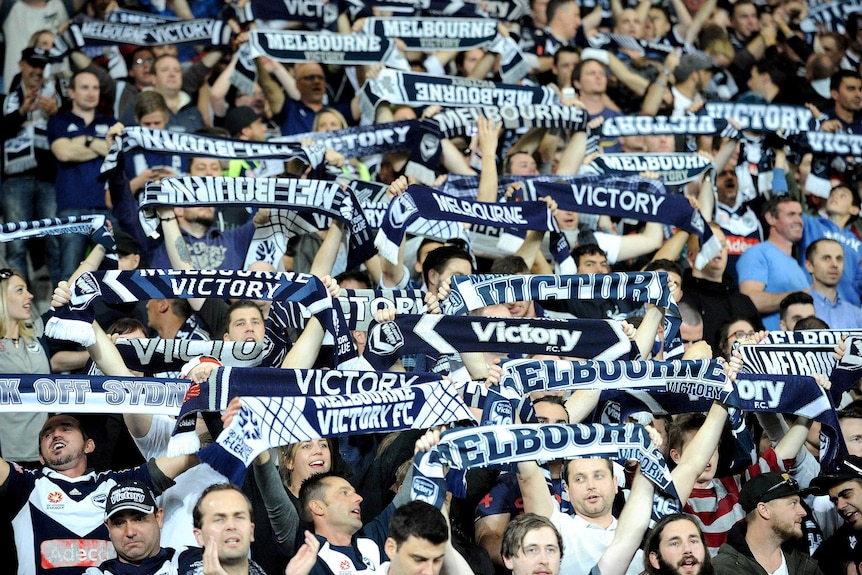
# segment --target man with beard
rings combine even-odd
[[[822,571],[808,553],[800,550],[793,542],[803,537],[802,520],[807,514],[800,500],[801,491],[797,482],[786,473],[768,472],[754,477],[745,484],[740,493],[739,502],[747,514],[745,521],[737,524],[730,531],[727,543],[723,544],[713,562],[716,575],[747,573],[785,573],[789,575],[822,575]]]
[[[246,253],[255,231],[255,224],[251,219],[241,227],[221,232],[215,224],[215,208],[211,206],[173,208],[173,216],[160,215],[161,222],[177,221],[183,239],[187,248],[184,254],[194,269],[208,269],[231,270],[244,269]],[[153,253],[151,267],[157,269],[172,268],[165,245],[161,244]],[[190,175],[220,175],[195,173],[195,166],[201,162],[214,160],[199,158],[193,158],[190,163]]]
[[[674,513],[662,517],[648,535],[644,548],[644,575],[712,575],[714,571],[702,531],[695,520],[686,514]]]
[[[857,543],[862,523],[862,457],[853,455],[846,455],[836,465],[834,471],[824,472],[812,481],[811,485],[818,495],[828,495],[844,523],[835,533],[824,541],[814,554],[815,559],[824,573],[847,573],[846,565],[850,563],[857,565],[862,559],[862,548]]]
[[[161,457],[139,467],[119,472],[112,471],[97,473],[87,468],[87,457],[95,448],[94,442],[86,435],[77,419],[67,415],[57,415],[48,419],[38,434],[41,470],[29,472],[0,458],[0,497],[4,506],[15,517],[12,521],[18,555],[18,574],[80,575],[87,567],[100,565],[111,553],[108,530],[104,522],[107,494],[119,481],[139,480],[155,492],[161,492],[173,483],[172,479],[198,461],[196,456]]]

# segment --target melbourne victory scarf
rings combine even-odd
[[[209,341],[179,339],[145,338],[121,339],[116,342],[118,350],[125,364],[130,370],[150,373],[179,372],[186,363],[202,356],[215,358],[224,366],[251,367],[263,364],[274,367],[280,367],[272,362],[275,346],[269,339],[262,343],[250,342],[234,342],[217,340]]]
[[[701,248],[694,265],[700,269],[720,252],[721,247],[700,212],[692,207],[686,198],[679,194],[668,194],[661,183],[637,177],[602,176],[586,176],[569,185],[534,181],[524,182],[528,199],[550,195],[557,201],[560,209],[648,221],[656,221],[682,229],[700,238]]]
[[[439,105],[444,106],[469,107],[479,105],[495,106],[541,104],[559,104],[558,95],[548,87],[532,87],[450,77],[441,77],[429,74],[407,73],[384,68],[374,79],[367,80],[360,93],[360,105],[363,117],[373,118],[376,107],[382,100],[394,104],[407,104],[415,106]]]
[[[437,123],[440,129],[447,138],[468,134],[476,126],[479,117],[484,117],[501,123],[505,129],[512,130],[537,127],[566,129],[580,131],[586,130],[587,114],[582,108],[552,104],[526,104],[515,106],[491,106],[456,108],[445,109],[433,116],[432,120]]]
[[[139,199],[141,224],[145,232],[152,236],[158,224],[155,206],[184,207],[206,205],[226,205],[280,208],[287,211],[270,214],[270,221],[280,221],[280,218],[290,219],[290,214],[299,211],[311,214],[318,214],[344,222],[349,232],[348,237],[350,248],[348,263],[351,267],[356,266],[372,256],[374,251],[370,230],[356,199],[349,188],[345,190],[337,182],[291,179],[211,177],[188,176],[180,178],[166,178],[159,182],[150,182]]]
[[[75,233],[90,236],[93,242],[100,244],[105,248],[107,263],[109,267],[116,268],[118,264],[115,241],[111,232],[107,226],[105,216],[100,214],[72,216],[62,218],[49,218],[33,221],[11,222],[0,225],[0,242],[6,242],[53,235],[60,235],[68,233]]]
[[[271,387],[269,395],[255,396],[258,379],[253,383],[246,380],[239,389],[234,389],[235,395],[242,398],[242,409],[214,443],[199,452],[200,459],[228,477],[235,483],[241,483],[245,470],[257,455],[269,448],[313,439],[370,433],[382,433],[412,429],[425,429],[457,421],[476,421],[451,384],[439,380],[432,383],[415,383],[408,386],[338,395],[299,395],[288,386]],[[375,372],[366,372],[362,377],[375,378]]]
[[[448,488],[456,496],[464,496],[465,490],[462,482],[463,472],[470,468],[493,467],[511,468],[511,464],[521,461],[545,461],[583,457],[596,457],[616,460],[624,464],[628,459],[638,459],[641,472],[662,490],[676,496],[670,472],[658,448],[653,445],[645,429],[637,424],[616,425],[548,424],[530,425],[482,426],[474,428],[449,430],[443,433],[439,443],[428,452],[418,454],[414,460],[414,481],[412,487],[412,497],[441,507]],[[450,473],[444,482],[443,466],[462,473]]]
[[[322,0],[306,0],[299,2],[272,2],[268,0],[252,0],[247,7],[252,14],[240,14],[247,21],[254,19],[267,20],[280,20],[304,22],[310,26],[315,26],[327,29],[335,30],[337,20],[342,8],[341,2]]]
[[[559,231],[556,222],[544,202],[521,202],[511,205],[496,203],[467,201],[443,194],[425,186],[411,185],[405,192],[392,200],[389,205],[386,215],[375,240],[375,244],[381,256],[391,262],[396,263],[399,248],[407,226],[420,215],[426,219],[441,220],[447,219],[461,222],[476,223],[495,223],[501,226],[524,230],[546,230]]]
[[[262,55],[280,62],[298,62],[311,61],[326,64],[354,66],[383,63],[394,68],[409,70],[409,63],[390,38],[363,34],[333,34],[326,32],[268,30],[250,30],[249,34],[248,49],[252,58]]]
[[[439,164],[441,152],[440,140],[443,136],[430,121],[407,120],[376,125],[350,127],[342,130],[326,132],[312,132],[269,140],[275,142],[300,142],[309,140],[342,154],[347,158],[360,158],[380,154],[405,151],[411,152],[408,162],[404,169],[405,175],[416,177],[420,182],[431,184],[435,178],[435,169]]]
[[[124,157],[136,152],[141,152],[183,156],[188,158],[202,156],[229,160],[233,159],[248,160],[273,159],[287,161],[297,159],[313,167],[319,166],[323,161],[325,149],[319,146],[306,147],[296,143],[276,143],[235,140],[218,137],[151,129],[140,127],[128,127],[116,138],[103,162],[101,170],[102,174],[121,168]]]
[[[839,429],[836,415],[829,396],[810,376],[755,374],[739,373],[734,384],[739,408],[745,412],[759,412],[795,414],[819,422],[823,425],[821,433],[821,464],[828,464],[836,454],[845,450]],[[597,412],[604,420],[621,421],[637,411],[648,411],[654,414],[704,412],[709,409],[714,398],[701,397],[695,388],[690,388],[687,393],[669,393],[653,391],[602,391]]]
[[[420,353],[435,356],[474,351],[492,352],[508,349],[527,354],[543,353],[601,359],[619,359],[630,355],[632,346],[619,323],[614,321],[581,319],[567,320],[544,318],[491,318],[472,316],[450,316],[425,314],[397,316],[394,321],[373,325],[368,333],[368,340],[364,356],[376,369],[387,369],[401,354]]]
[[[646,171],[659,172],[659,177],[665,185],[678,185],[698,181],[704,173],[713,168],[712,160],[696,154],[659,154],[601,154],[590,163],[589,167],[601,174],[636,175]]]
[[[324,330],[334,337],[337,359],[348,360],[356,357],[356,350],[349,333],[345,329],[340,306],[332,306],[332,300],[322,282],[311,274],[201,270],[186,271],[168,270],[138,270],[131,271],[87,272],[78,277],[72,286],[72,298],[69,305],[57,311],[46,325],[46,334],[50,337],[72,341],[88,347],[96,342],[92,326],[94,318],[93,303],[100,300],[109,304],[135,302],[148,299],[211,297],[278,301],[293,300],[302,304],[319,320]]]
[[[147,26],[82,18],[77,18],[69,27],[67,36],[76,47],[107,45],[122,45],[131,44],[139,46],[156,46],[168,44],[201,44],[219,46],[230,46],[231,29],[223,20],[207,19],[183,20]]]

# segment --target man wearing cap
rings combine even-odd
[[[227,114],[224,127],[230,134],[232,138],[247,141],[265,141],[267,128],[263,120],[263,116],[254,111],[250,106],[240,106],[231,109]],[[237,159],[229,161],[229,167],[226,175],[230,177],[255,177],[260,175],[260,168],[265,164],[261,160],[247,160]]]
[[[713,561],[716,575],[738,575],[742,573],[759,573],[797,575],[822,575],[822,571],[808,553],[800,550],[793,542],[803,537],[802,520],[807,514],[800,500],[801,491],[797,482],[786,473],[778,472],[767,472],[756,476],[743,485],[739,498],[739,503],[747,514],[744,522],[737,523],[729,533],[727,543],[723,544]]]
[[[679,63],[673,71],[674,83],[670,88],[674,103],[672,117],[682,117],[688,115],[688,109],[694,104],[703,100],[703,91],[710,82],[713,75],[713,61],[705,54],[692,53],[682,55]]]
[[[811,482],[811,486],[818,495],[828,495],[844,523],[835,533],[823,542],[814,554],[814,558],[824,573],[847,573],[846,566],[850,563],[857,564],[862,562],[862,546],[858,543],[862,535],[862,456],[846,455],[837,463],[835,471],[823,472]]]
[[[109,532],[104,522],[104,510],[108,493],[113,486],[122,481],[137,480],[159,493],[173,484],[172,479],[197,462],[197,456],[161,457],[136,468],[123,471],[109,471],[97,473],[87,468],[87,457],[95,448],[94,442],[86,435],[77,419],[68,415],[57,415],[48,419],[39,434],[40,461],[45,465],[41,470],[31,471],[25,470],[0,458],[0,497],[5,508],[14,517],[12,521],[18,555],[18,575],[79,575],[88,567],[97,566],[110,557]]]
[[[105,523],[117,557],[104,562],[98,567],[89,567],[84,575],[176,575],[178,571],[177,561],[179,554],[172,548],[161,548],[160,543],[160,535],[164,512],[157,505],[153,494],[147,485],[140,481],[132,480],[119,483],[109,491],[105,507]]]
[[[47,54],[36,48],[29,47],[22,51],[17,75],[3,104],[0,133],[3,143],[2,166],[2,214],[6,223],[56,217],[57,203],[55,186],[56,166],[48,144],[47,127],[49,118],[56,115],[61,104],[60,89],[56,82],[46,82],[43,76],[48,61]],[[6,243],[6,260],[10,268],[20,270],[27,281],[27,244],[24,239]],[[59,244],[56,236],[47,236],[45,240],[52,285],[62,279],[59,274]]]

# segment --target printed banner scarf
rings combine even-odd
[[[810,376],[755,374],[739,373],[734,384],[739,401],[739,408],[745,412],[766,412],[801,416],[822,423],[820,460],[823,465],[828,465],[838,453],[846,452],[841,436],[836,414],[829,396]],[[690,389],[687,394],[650,391],[627,392],[623,391],[602,391],[597,412],[603,420],[621,421],[635,412],[647,411],[656,415],[699,412],[708,411],[714,398],[700,397],[695,389]]]
[[[586,176],[578,179],[578,183],[560,184],[536,181],[525,181],[525,190],[529,194],[528,199],[550,195],[557,201],[559,208],[564,210],[659,222],[687,231],[700,239],[701,249],[695,261],[695,268],[701,269],[720,252],[721,247],[699,210],[694,209],[682,194],[668,194],[661,183],[637,177],[599,176]]]
[[[375,369],[387,369],[401,354],[422,353],[435,357],[459,352],[512,350],[518,353],[531,354],[541,353],[611,360],[628,358],[633,346],[619,323],[614,321],[582,319],[565,320],[545,318],[490,318],[471,316],[426,315],[398,315],[394,321],[376,324],[369,330],[367,344],[364,356]]]
[[[557,93],[546,87],[532,87],[460,78],[435,76],[430,74],[408,73],[388,69],[384,69],[373,79],[367,80],[360,93],[360,105],[363,117],[373,118],[375,109],[380,102],[384,101],[394,104],[408,104],[414,106],[439,105],[444,106],[469,107],[478,105],[485,106],[514,106],[536,104],[560,104]]]
[[[637,175],[645,171],[659,172],[659,177],[665,185],[679,185],[699,181],[704,174],[714,168],[712,161],[706,157],[696,154],[665,154],[652,153],[648,154],[601,154],[590,163],[589,167],[595,170],[600,174]]]
[[[6,374],[0,377],[0,412],[77,413],[130,413],[174,416],[178,415],[189,386],[189,381],[158,378],[74,375],[30,374]]]
[[[443,481],[443,466],[462,472],[472,468],[501,467],[510,468],[511,464],[521,461],[545,461],[583,457],[598,457],[615,460],[623,464],[630,459],[638,459],[641,472],[661,489],[675,497],[676,493],[670,472],[658,448],[653,445],[646,430],[640,425],[560,424],[482,426],[475,428],[450,430],[443,433],[439,443],[428,452],[418,454],[414,460],[414,481],[412,487],[412,497],[441,507],[448,488],[457,497],[466,493],[462,482],[463,473],[450,473],[447,481]]]
[[[159,224],[155,206],[185,207],[207,205],[269,207],[283,209],[270,214],[270,222],[280,222],[282,216],[288,220],[292,218],[291,214],[300,211],[310,214],[318,214],[344,222],[347,227],[349,244],[348,263],[349,268],[357,266],[375,254],[370,228],[350,188],[344,189],[335,181],[263,178],[185,176],[180,178],[166,178],[158,182],[149,182],[143,194],[139,196],[141,226],[151,237]]]
[[[433,116],[431,121],[435,121],[446,138],[469,134],[476,126],[479,116],[502,123],[504,129],[513,130],[538,127],[585,131],[588,117],[583,109],[575,106],[532,104],[513,106],[493,106],[454,108],[445,109]]]
[[[405,175],[416,177],[420,182],[431,184],[435,178],[435,170],[439,164],[441,155],[440,141],[444,136],[430,121],[406,120],[377,125],[349,127],[345,129],[327,132],[312,132],[272,139],[273,142],[298,142],[309,140],[342,154],[347,158],[360,158],[373,155],[404,151],[410,151],[410,157],[404,169]]]
[[[246,390],[241,395],[243,407],[214,443],[198,452],[200,459],[228,477],[234,483],[241,484],[246,469],[258,454],[270,448],[314,439],[372,433],[383,433],[413,429],[426,429],[457,421],[476,421],[451,384],[440,381],[430,383],[417,383],[408,387],[397,387],[386,390],[329,396],[307,396],[257,397],[243,394],[254,393],[254,384],[245,384]]]
[[[296,301],[304,305],[334,339],[336,357],[340,362],[356,358],[356,350],[351,337],[345,328],[340,306],[333,306],[331,298],[321,280],[311,274],[201,270],[185,271],[171,270],[139,270],[129,271],[87,272],[78,277],[72,285],[72,298],[69,305],[57,311],[46,325],[45,331],[48,337],[73,341],[88,347],[96,342],[92,324],[94,318],[93,303],[100,300],[110,304],[135,302],[148,299],[211,297],[279,301]]]
[[[83,19],[78,19],[69,26],[67,36],[75,47],[107,45],[117,45],[156,46],[168,44],[198,44],[218,46],[230,46],[231,29],[224,21],[212,19],[183,20],[145,26],[108,21]]]
[[[52,235],[60,235],[68,233],[75,233],[89,236],[93,242],[102,246],[105,250],[108,267],[116,268],[119,262],[116,250],[116,244],[112,234],[106,224],[106,217],[100,213],[91,215],[73,216],[62,218],[47,218],[33,221],[11,222],[0,225],[0,243]]]
[[[263,343],[249,342],[236,342],[216,340],[212,341],[186,340],[182,339],[142,338],[127,339],[122,338],[117,340],[116,345],[125,364],[130,370],[150,373],[179,372],[186,363],[202,356],[218,359],[221,364],[226,366],[251,367],[262,365],[277,367],[272,361],[276,348],[272,341],[266,339]]]
[[[279,62],[289,63],[310,61],[325,64],[351,66],[383,63],[393,68],[409,70],[410,66],[403,54],[396,47],[394,41],[384,37],[362,34],[334,34],[326,32],[268,30],[250,30],[248,44],[249,57],[254,58],[262,55]]]
[[[559,230],[555,220],[544,202],[521,202],[513,204],[482,202],[473,202],[456,198],[439,192],[426,186],[410,185],[406,191],[392,200],[389,205],[386,216],[374,241],[380,255],[392,263],[396,263],[399,248],[408,225],[420,215],[428,219],[439,220],[448,220],[480,224],[485,223],[492,223],[500,226],[522,230]]]

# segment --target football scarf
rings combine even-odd
[[[641,425],[559,424],[481,426],[475,428],[448,430],[442,434],[439,443],[428,452],[417,454],[414,460],[414,477],[411,497],[439,506],[443,505],[447,489],[455,496],[464,496],[463,473],[470,468],[493,467],[511,468],[512,464],[521,461],[545,461],[583,457],[596,457],[616,460],[623,464],[630,459],[638,459],[642,473],[666,493],[676,496],[670,472],[658,448],[653,445],[646,431]],[[443,466],[460,473],[450,473],[444,482]]]
[[[490,318],[474,316],[451,316],[426,314],[397,316],[394,321],[371,325],[364,356],[375,369],[388,369],[401,354],[422,353],[433,357],[473,351],[494,352],[507,349],[526,354],[550,354],[612,360],[628,358],[633,346],[616,321],[581,319],[565,320],[545,318]]]
[[[72,216],[61,218],[47,218],[33,221],[11,222],[0,225],[0,242],[6,242],[53,235],[60,235],[68,233],[75,233],[89,236],[93,242],[102,245],[105,249],[109,267],[116,268],[118,264],[118,257],[116,253],[116,244],[112,234],[106,224],[106,216],[99,214]]]
[[[382,63],[392,68],[409,70],[410,66],[403,54],[396,47],[394,41],[384,37],[362,34],[334,34],[326,32],[269,30],[249,30],[248,57],[255,58],[262,55],[277,61],[286,63],[311,61],[323,64],[352,66],[361,65],[370,65]]]
[[[651,171],[658,172],[660,180],[666,185],[679,185],[699,181],[703,175],[714,168],[712,160],[697,154],[680,154],[601,154],[590,163],[589,167],[595,170],[600,174],[637,175],[645,171]]]
[[[69,27],[66,36],[76,48],[88,46],[115,45],[157,46],[168,44],[200,44],[218,46],[230,46],[231,30],[225,21],[210,19],[180,20],[145,26],[91,19],[77,18]]]
[[[260,365],[279,367],[281,363],[273,364],[272,359],[276,349],[272,341],[267,340],[262,343],[250,342],[237,342],[217,340],[207,341],[182,339],[140,338],[128,339],[122,338],[117,340],[116,345],[125,364],[130,370],[150,373],[179,372],[186,363],[202,356],[216,358],[222,365],[238,367],[252,367]]]
[[[534,104],[530,105],[468,107],[444,109],[431,118],[447,138],[468,134],[477,124],[479,116],[502,123],[503,127],[508,130],[517,130],[521,128],[555,128],[580,131],[585,131],[588,117],[583,108],[554,104]]]

